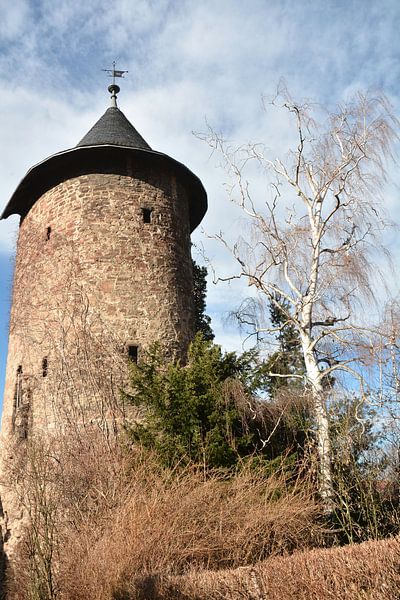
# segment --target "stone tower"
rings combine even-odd
[[[50,432],[69,420],[75,424],[104,422],[108,428],[113,419],[120,418],[117,397],[127,373],[129,360],[137,361],[146,347],[157,341],[163,345],[170,357],[183,358],[193,333],[192,270],[190,248],[190,234],[203,218],[207,208],[206,193],[199,179],[186,167],[172,158],[151,148],[118,108],[116,102],[117,86],[110,86],[112,105],[75,147],[51,156],[30,169],[16,189],[0,218],[19,213],[21,217],[15,268],[2,425],[3,454],[10,448],[11,440],[23,440],[36,432]]]

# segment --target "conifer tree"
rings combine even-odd
[[[205,340],[212,341],[214,338],[214,334],[211,327],[211,318],[205,313],[206,307],[207,281],[206,282],[207,272],[207,268],[199,265],[192,259],[193,271],[194,297],[195,313],[195,332],[201,332]]]
[[[155,453],[164,465],[171,466],[190,463],[201,464],[208,468],[234,466],[241,457],[252,455],[262,446],[259,433],[260,423],[254,416],[255,410],[251,395],[253,354],[248,352],[239,357],[234,353],[223,353],[220,347],[203,338],[199,332],[189,349],[188,363],[185,367],[177,363],[166,363],[160,347],[155,345],[139,364],[132,364],[131,382],[134,392],[126,398],[143,411],[143,417],[131,427],[131,438]]]
[[[293,324],[287,320],[284,311],[288,309],[288,302],[277,294],[276,302],[269,301],[270,320],[272,325],[278,332],[276,337],[278,344],[278,349],[268,357],[263,366],[263,371],[266,373],[265,378],[265,388],[271,398],[275,396],[278,390],[282,388],[302,388],[302,383],[297,376],[305,373],[304,360],[301,351],[301,345],[299,335]],[[289,377],[280,377],[269,374],[274,372],[278,375],[286,375]],[[296,375],[293,379],[290,379],[290,374]]]

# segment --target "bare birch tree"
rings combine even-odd
[[[389,224],[385,217],[380,196],[386,177],[386,162],[391,159],[398,123],[385,97],[359,95],[350,102],[339,106],[335,112],[325,113],[317,106],[294,102],[283,89],[271,103],[275,109],[286,110],[296,133],[296,147],[282,159],[271,159],[263,145],[255,144],[233,148],[211,129],[204,137],[213,150],[222,154],[223,165],[230,177],[230,199],[241,207],[249,221],[249,230],[232,244],[222,232],[215,236],[232,254],[239,268],[237,272],[219,280],[243,278],[257,290],[238,308],[237,315],[240,322],[250,328],[260,341],[275,331],[268,323],[266,317],[268,304],[272,302],[284,312],[287,321],[282,327],[290,324],[298,330],[305,366],[305,385],[312,399],[319,463],[320,495],[328,511],[332,504],[331,453],[327,404],[329,397],[329,381],[341,373],[357,382],[361,401],[369,392],[364,372],[373,362],[377,346],[382,347],[382,335],[363,311],[376,294],[377,270],[372,257],[377,249],[385,251],[380,244],[381,233]],[[268,191],[261,200],[254,194],[246,175],[254,164],[267,176]],[[315,113],[320,117],[318,121],[312,117]],[[292,373],[289,377],[303,377]]]

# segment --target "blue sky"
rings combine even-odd
[[[272,95],[282,77],[295,97],[309,97],[331,108],[357,90],[379,89],[385,92],[399,114],[400,55],[398,37],[400,29],[400,7],[398,1],[380,0],[119,0],[56,0],[0,0],[2,23],[0,34],[0,75],[2,92],[0,166],[0,207],[1,211],[28,168],[55,152],[74,146],[108,106],[107,80],[101,69],[110,67],[112,60],[117,59],[119,68],[130,70],[119,97],[119,106],[153,148],[167,153],[188,165],[202,180],[208,192],[210,209],[202,227],[194,234],[194,241],[205,246],[207,253],[220,270],[229,269],[228,259],[205,236],[223,228],[234,230],[239,226],[237,214],[228,211],[223,176],[208,148],[191,133],[205,130],[205,119],[233,142],[264,141],[274,156],[280,154],[288,139],[287,124],[262,110],[261,94]],[[10,269],[19,219],[13,217],[0,223],[0,381],[4,382],[4,362],[11,279]],[[225,323],[224,315],[240,297],[240,290],[233,295],[228,286],[210,286],[209,306],[218,340],[228,349],[239,347],[240,341],[236,328]],[[395,221],[400,219],[398,178],[387,196],[387,208]],[[396,237],[389,239],[397,261]]]
[[[0,396],[2,399],[4,384],[4,372],[6,364],[6,357],[8,337],[8,331],[9,311],[11,295],[13,268],[13,261],[11,253],[0,252],[0,271],[1,275],[0,298],[0,312],[1,316],[0,323],[0,369],[1,373],[0,388]]]

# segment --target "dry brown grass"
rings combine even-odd
[[[64,435],[60,442],[37,440],[26,449],[21,465],[19,494],[27,516],[25,536],[20,545],[13,577],[9,577],[8,600],[215,600],[225,598],[232,600],[319,600],[343,598],[351,600],[394,600],[400,597],[400,543],[398,538],[339,549],[303,551],[317,545],[323,537],[319,524],[319,508],[313,499],[313,490],[304,479],[290,482],[282,471],[267,477],[261,468],[249,466],[230,479],[218,473],[206,476],[201,470],[194,468],[173,472],[161,469],[149,455],[132,454],[94,432],[86,432],[84,438]]]
[[[318,508],[305,488],[298,486],[289,487],[282,474],[268,479],[259,472],[245,471],[229,481],[217,475],[205,479],[200,471],[189,470],[174,477],[147,464],[133,470],[131,483],[125,491],[117,510],[108,512],[100,530],[91,523],[83,524],[78,535],[68,541],[65,551],[61,553],[61,581],[62,597],[76,600],[117,598],[126,588],[126,582],[148,574],[161,573],[182,574],[190,568],[215,569],[246,564],[299,547],[308,547],[316,542],[319,529],[317,524]]]
[[[137,583],[131,594],[127,593],[120,599],[175,600],[274,600],[395,600],[400,599],[400,538],[395,538],[382,541],[374,541],[342,548],[302,552],[286,557],[278,557],[272,558],[255,566],[217,572],[195,572],[183,577],[158,579],[152,577]]]
[[[317,545],[319,537],[319,508],[307,483],[288,481],[283,472],[267,478],[260,468],[247,468],[231,479],[219,474],[205,476],[201,470],[192,468],[173,473],[161,469],[148,455],[136,457],[101,444],[98,440],[87,436],[85,442],[69,440],[68,447],[35,449],[29,456],[34,463],[20,480],[25,483],[21,492],[30,515],[24,540],[21,544],[13,581],[9,582],[9,600],[33,599],[108,600],[124,597],[129,582],[159,573],[166,575],[179,575],[194,569],[219,569],[251,564],[267,557]]]

